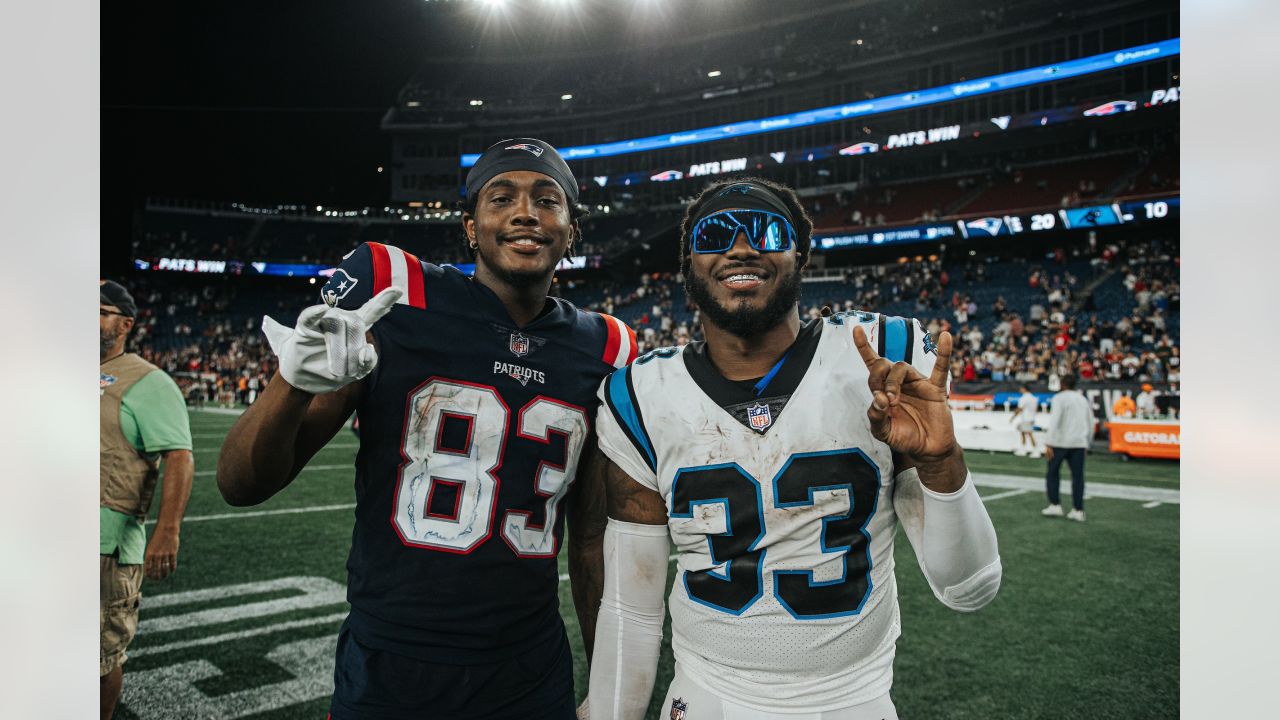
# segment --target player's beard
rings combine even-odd
[[[739,337],[754,338],[773,328],[791,314],[795,313],[800,296],[801,268],[797,267],[793,273],[782,278],[778,287],[762,308],[754,309],[744,300],[731,300],[737,307],[727,307],[720,304],[712,297],[708,283],[690,270],[686,278],[686,291],[706,317],[717,326]]]

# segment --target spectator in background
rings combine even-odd
[[[1083,394],[1075,390],[1076,380],[1074,375],[1068,374],[1060,378],[1063,390],[1055,395],[1051,402],[1050,427],[1046,441],[1046,456],[1048,460],[1046,487],[1049,504],[1041,513],[1047,517],[1063,517],[1059,494],[1060,468],[1064,461],[1068,463],[1072,478],[1072,497],[1073,509],[1066,514],[1066,518],[1080,522],[1086,521],[1083,506],[1085,481],[1084,472],[1085,453],[1093,435],[1093,416],[1090,404]]]
[[[1063,324],[1058,334],[1054,338],[1053,343],[1054,353],[1064,353],[1070,344],[1070,338],[1067,325]]]
[[[1112,416],[1118,418],[1130,418],[1134,416],[1136,412],[1136,404],[1128,391],[1126,391],[1113,403],[1112,410]]]
[[[1095,376],[1095,366],[1088,356],[1084,356],[1080,361],[1078,365],[1078,369],[1079,375],[1082,380],[1092,380]]]
[[[1024,384],[1019,387],[1021,394],[1015,411],[1010,420],[1011,424],[1016,422],[1016,427],[1019,434],[1019,444],[1013,455],[1020,456],[1029,455],[1035,459],[1043,456],[1036,444],[1033,435],[1034,425],[1039,403],[1038,398],[1030,392],[1028,386]]]
[[[125,353],[126,340],[138,313],[132,295],[117,282],[100,281],[100,641],[100,715],[103,720],[111,718],[121,693],[126,650],[136,633],[143,577],[160,581],[176,571],[180,528],[188,501],[193,477],[192,441],[183,395],[169,375],[134,353]],[[144,524],[163,467],[163,494],[155,526],[149,543]]]
[[[1147,418],[1155,417],[1157,414],[1154,389],[1152,385],[1148,383],[1144,383],[1141,387],[1141,391],[1138,395],[1136,401],[1136,408],[1138,417]]]

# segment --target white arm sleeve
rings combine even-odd
[[[610,518],[604,538],[605,583],[597,625],[589,688],[589,703],[592,720],[640,720],[647,710],[655,681],[665,614],[664,599],[668,567],[669,542],[667,526],[629,523]]]
[[[923,486],[914,467],[895,477],[894,507],[917,557],[920,566],[935,596],[947,607],[962,612],[973,612],[985,606],[994,598],[999,588],[1002,572],[995,530],[970,475],[966,476],[962,489],[950,494],[936,493]]]

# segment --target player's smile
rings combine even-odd
[[[536,255],[546,246],[550,244],[550,240],[540,234],[527,232],[518,232],[499,235],[498,242],[509,247],[516,252],[527,255]]]
[[[769,272],[757,266],[736,266],[718,272],[716,276],[720,284],[736,294],[743,293],[748,293],[762,286],[771,276]]]

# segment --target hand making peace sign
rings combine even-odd
[[[867,413],[874,437],[890,446],[892,450],[906,455],[917,465],[936,462],[954,453],[957,449],[946,389],[952,345],[951,333],[942,332],[938,338],[935,365],[929,378],[925,378],[911,364],[899,361],[895,363],[878,355],[861,326],[854,325],[853,336],[856,347],[869,372],[868,384],[872,392],[872,404]]]

